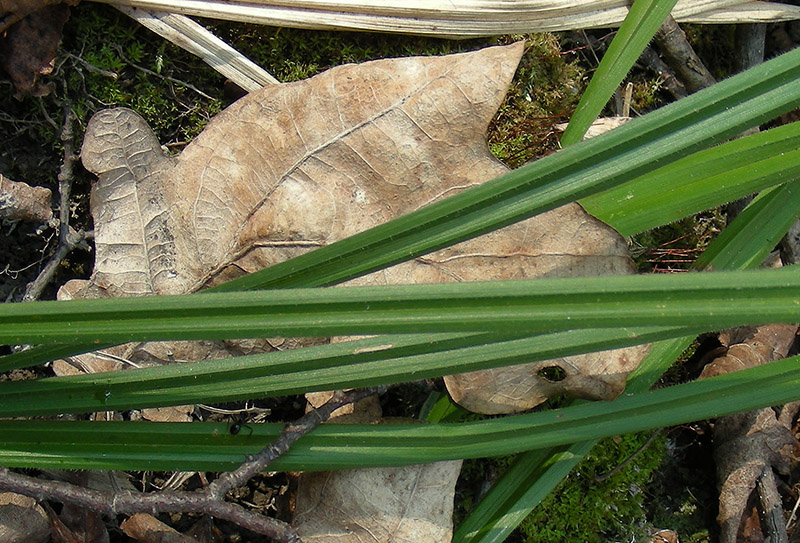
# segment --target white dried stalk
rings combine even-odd
[[[619,26],[627,13],[627,0],[360,0],[287,0],[279,1],[257,0],[242,1],[210,0],[100,0],[110,4],[135,6],[153,10],[244,22],[311,29],[340,30],[354,30],[461,37]],[[678,21],[728,23],[775,21],[800,19],[800,7],[766,2],[735,0],[680,0],[672,14]]]
[[[201,25],[183,15],[152,11],[125,5],[115,4],[118,9],[151,30],[180,47],[198,56],[224,76],[243,89],[249,92],[270,84],[278,84],[278,80]]]

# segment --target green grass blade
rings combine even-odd
[[[94,340],[99,343],[177,339],[214,339],[283,336],[327,337],[337,335],[460,332],[482,332],[532,334],[572,329],[653,326],[688,326],[712,329],[739,325],[797,321],[800,316],[800,274],[795,267],[785,269],[656,276],[651,275],[527,280],[514,281],[283,290],[97,300],[83,300],[0,305],[0,342],[12,344]]]
[[[635,0],[632,5],[629,12],[598,66],[561,139],[561,144],[565,147],[577,143],[581,140],[592,123],[599,115],[617,87],[621,83],[676,3],[676,0]]]
[[[549,448],[621,434],[683,423],[792,401],[800,397],[800,358],[794,357],[762,366],[709,379],[619,398],[613,402],[599,402],[555,410],[459,424],[364,425],[330,424],[321,426],[297,442],[293,448],[270,467],[276,470],[305,471],[416,464],[441,460],[513,454],[522,451]],[[73,469],[181,470],[214,471],[231,469],[275,438],[283,428],[282,424],[253,425],[252,435],[231,435],[224,424],[198,423],[193,424],[17,420],[0,421],[0,464],[11,467],[57,467]]]
[[[607,191],[585,198],[580,202],[588,212],[610,225],[625,236],[631,235],[675,221],[687,216],[800,177],[800,123],[793,123],[729,142],[694,154],[665,166],[653,172]]]
[[[226,359],[67,377],[0,383],[0,417],[29,416],[234,401],[351,387],[363,387],[438,377],[449,374],[531,362],[637,344],[688,333],[684,328],[631,328],[621,329],[577,330],[531,337],[504,338],[485,334],[462,335],[456,334],[392,336]]]
[[[99,345],[92,342],[85,343],[52,344],[35,346],[22,351],[13,353],[8,355],[0,356],[0,373],[6,372],[16,369],[28,367],[40,364],[54,360],[87,352],[102,349],[111,345]]]
[[[729,138],[749,127],[761,123],[795,107],[800,103],[800,51],[794,50],[624,125],[599,137],[584,141],[476,187],[359,234],[217,287],[226,291],[301,286],[320,286],[338,283],[485,233],[612,187],[645,174],[670,161]]]
[[[739,269],[754,268],[760,265],[800,215],[800,180],[796,180],[763,192],[740,213],[732,223],[712,242],[695,263],[696,269]]]

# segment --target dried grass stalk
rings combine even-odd
[[[238,1],[216,0],[100,0],[115,5],[126,5],[153,10],[244,22],[311,29],[340,30],[354,30],[461,37],[618,26],[627,14],[627,0],[454,0],[450,1],[428,0],[296,0],[271,1],[263,0]],[[741,23],[800,19],[800,7],[766,2],[735,0],[680,0],[673,12],[674,19],[683,22]]]
[[[246,91],[252,91],[267,85],[277,84],[278,80],[201,25],[183,15],[160,12],[119,4],[114,4],[118,9],[136,20],[141,24],[182,48],[198,56],[220,73]]]

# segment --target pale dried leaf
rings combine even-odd
[[[649,349],[647,345],[573,356],[527,364],[468,373],[445,377],[445,382],[454,401],[473,411],[488,414],[508,413],[530,409],[552,397],[564,394],[580,398],[595,400],[610,400],[615,398],[624,390],[627,374],[636,368]]]
[[[380,468],[333,472],[302,474],[298,493],[294,525],[304,542],[325,543],[361,543],[365,542],[420,543],[440,543],[450,541],[452,536],[452,517],[454,488],[460,469],[461,461],[455,461],[397,468]]]
[[[603,1],[591,0],[554,0],[542,1],[506,0],[383,0],[342,1],[297,0],[280,2],[228,0],[105,0],[110,3],[179,12],[184,14],[277,26],[332,30],[348,29],[457,37],[486,36],[564,30],[615,27],[623,21],[628,12],[628,3],[622,0]],[[679,22],[712,22],[716,24],[743,22],[763,22],[800,19],[800,9],[788,4],[734,0],[679,0],[672,13]]]
[[[33,498],[13,493],[0,493],[0,540],[4,543],[44,543],[50,539],[50,525],[46,513],[36,502]]]
[[[194,410],[194,406],[166,406],[168,407],[146,408],[141,410],[141,415],[143,419],[155,422],[192,422],[191,414]]]
[[[631,120],[632,117],[616,116],[614,117],[601,117],[592,122],[583,139],[589,139],[597,136],[623,125]],[[555,130],[564,131],[567,129],[568,123],[559,123],[554,126]]]
[[[132,111],[123,109],[100,112],[89,122],[82,152],[83,165],[100,176],[91,194],[97,252],[94,275],[89,282],[75,281],[64,286],[59,297],[95,297],[185,293],[280,261],[385,221],[454,191],[500,174],[505,169],[488,154],[484,137],[487,124],[501,101],[522,50],[522,44],[463,55],[378,61],[357,66],[340,66],[307,81],[276,86],[250,94],[219,115],[179,157],[167,157],[147,124]],[[76,357],[84,367],[90,367],[89,357]]]

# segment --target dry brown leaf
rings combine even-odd
[[[121,523],[120,528],[127,536],[140,543],[196,543],[193,538],[181,534],[169,526],[163,523],[151,515],[145,514],[135,514]]]
[[[451,540],[454,487],[460,470],[460,460],[399,468],[380,468],[304,474],[300,477],[294,525],[304,542],[331,543],[391,542],[396,543],[439,543]]]
[[[777,496],[772,470],[787,474],[790,462],[800,451],[800,446],[791,429],[793,416],[778,417],[773,409],[768,408],[724,417],[714,422],[714,453],[719,489],[719,508],[720,542],[759,541],[765,537],[759,518],[774,512],[759,512],[752,497],[760,482],[769,481],[772,488],[767,489],[771,496]],[[778,324],[755,327],[742,327],[722,332],[719,337],[726,351],[705,367],[699,378],[710,377],[765,364],[785,357],[795,340],[797,325]],[[798,405],[784,407],[796,412]],[[777,515],[782,515],[779,502]]]
[[[367,424],[377,423],[382,415],[382,410],[378,396],[369,396],[355,403],[348,404],[334,411],[330,417],[329,422],[334,423]],[[307,410],[320,407],[333,397],[333,392],[327,391],[306,393],[305,396],[308,403]]]
[[[0,540],[4,543],[44,543],[50,539],[50,524],[46,513],[36,502],[33,498],[13,493],[0,493]]]
[[[43,96],[50,93],[50,85],[42,84],[38,81],[39,76],[48,74],[52,71],[64,24],[68,20],[70,13],[67,3],[46,1],[24,0],[19,2],[6,2],[1,6],[3,10],[0,15],[6,15],[6,20],[0,20],[0,32],[4,33],[0,38],[0,66],[10,77],[19,95],[30,94],[36,96]],[[56,4],[36,9],[36,6]],[[68,3],[76,4],[77,0]],[[4,30],[10,24],[14,25]]]
[[[384,60],[335,68],[308,80],[266,88],[248,95],[214,118],[202,134],[177,157],[166,156],[145,121],[128,109],[100,111],[89,123],[82,151],[83,164],[100,178],[92,191],[92,211],[95,221],[97,256],[94,274],[89,282],[71,282],[59,297],[96,297],[186,293],[255,271],[384,222],[508,171],[490,155],[485,139],[486,127],[502,100],[524,46],[520,43],[461,55]],[[352,282],[358,284],[439,282],[631,273],[633,269],[623,238],[573,204],[510,227]],[[484,374],[489,382],[513,382],[514,391],[492,390],[471,376],[448,379],[462,405],[479,411],[504,412],[528,408],[552,393],[571,392],[580,396],[611,398],[619,392],[619,382],[637,364],[642,349],[602,354],[582,360],[550,362],[564,366],[569,378],[555,385],[528,371],[527,383],[492,372]],[[110,353],[125,360],[152,360],[140,346],[126,347],[124,353]],[[181,361],[221,356],[221,351],[192,353],[188,349]],[[90,356],[72,360],[81,369],[92,367],[96,361]],[[604,371],[609,377],[584,378]],[[267,341],[253,349],[270,349]]]
[[[53,543],[108,543],[110,539],[108,532],[102,520],[97,512],[83,507],[67,503],[62,506],[61,514],[57,514],[47,505],[47,512],[51,523]]]
[[[141,415],[143,419],[155,422],[192,422],[191,414],[194,410],[194,406],[187,406],[172,406],[153,408],[146,408],[141,410]]]
[[[43,187],[32,187],[23,182],[13,181],[0,174],[0,219],[6,219],[15,220],[19,219],[28,220],[47,221],[54,217],[50,205],[51,191]]]
[[[699,378],[705,378],[724,374],[765,364],[785,357],[794,342],[798,327],[790,324],[776,324],[757,327],[740,327],[720,332],[719,339],[725,349],[724,353],[705,366]]]

